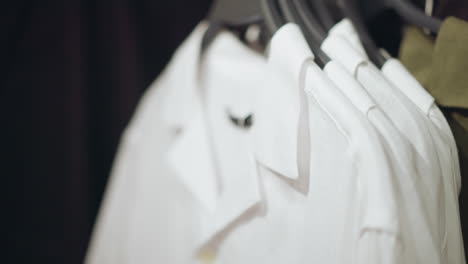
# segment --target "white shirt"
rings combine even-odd
[[[447,235],[444,248],[448,263],[465,263],[465,259],[460,219],[458,195],[461,189],[461,179],[458,154],[454,139],[449,126],[444,116],[433,100],[425,104],[417,100],[426,96],[430,96],[427,92],[401,64],[397,59],[391,59],[384,64],[382,70],[383,74],[397,87],[404,91],[406,88],[406,93],[410,94],[414,97],[413,101],[425,115],[430,126],[430,131],[438,152],[439,160],[445,182],[445,198]]]
[[[428,124],[428,130],[431,134],[437,151],[440,164],[445,183],[445,197],[447,234],[445,250],[448,259],[448,263],[465,263],[465,260],[459,213],[458,197],[461,187],[461,181],[459,161],[455,141],[448,124],[442,113],[435,103],[434,99],[408,71],[398,60],[393,58],[386,61],[381,70],[382,74],[390,81],[393,86],[397,88],[411,100],[424,116]],[[343,19],[331,29],[330,34],[339,35],[344,37],[358,50],[363,54],[365,54],[363,47],[353,26],[349,20]]]
[[[322,47],[327,53],[331,57],[342,64],[362,86],[387,116],[402,135],[406,137],[407,141],[412,143],[416,151],[429,168],[429,175],[421,176],[421,180],[424,181],[425,190],[422,195],[425,195],[425,203],[427,207],[426,211],[429,215],[429,221],[431,225],[431,231],[440,255],[442,255],[446,233],[445,220],[445,205],[444,188],[440,166],[438,161],[437,152],[428,129],[427,123],[422,115],[405,95],[395,88],[381,75],[380,71],[359,52],[352,47],[347,40],[340,36],[333,35],[329,35],[322,45]]]
[[[405,247],[399,263],[440,263],[441,255],[440,257],[435,239],[432,235],[431,228],[429,221],[429,214],[426,210],[426,203],[428,202],[423,194],[426,191],[425,182],[420,179],[429,175],[429,168],[417,153],[413,146],[409,143],[393,125],[389,119],[373,101],[357,81],[337,62],[331,61],[326,65],[324,70],[337,86],[376,128],[381,136],[392,165],[395,175],[395,183],[398,187],[399,210],[401,211],[402,220],[400,225],[402,230],[400,238]],[[371,104],[366,102],[371,102],[375,105],[368,109],[361,106]]]
[[[206,133],[200,117],[200,103],[196,104],[193,98],[197,93],[187,88],[193,85],[196,67],[195,58],[201,37],[206,26],[201,24],[178,50],[171,62],[160,78],[152,84],[141,100],[134,116],[122,137],[121,142],[90,244],[85,263],[177,263],[193,263],[191,256],[197,241],[202,224],[201,212],[214,209],[214,200],[213,179],[209,179],[214,170],[210,159]],[[167,160],[168,153],[184,143],[193,145],[190,149],[199,153],[192,163],[186,164],[188,169],[200,164],[198,177],[206,176],[198,186],[189,184]],[[176,98],[173,94],[172,89],[187,90]],[[188,113],[187,109],[196,109],[197,114]],[[170,103],[178,105],[171,109]]]
[[[391,172],[385,151],[375,131],[360,114],[333,85],[324,74],[311,60],[312,55],[298,27],[292,24],[287,24],[277,31],[270,42],[269,63],[271,70],[269,85],[264,86],[265,94],[260,105],[257,125],[254,130],[258,161],[261,165],[261,178],[267,211],[264,218],[245,225],[243,229],[235,232],[238,237],[244,237],[243,241],[254,241],[240,246],[239,252],[256,252],[261,247],[260,252],[271,252],[266,260],[259,258],[257,262],[272,263],[398,263],[401,247],[398,240],[399,230],[399,219],[394,192]],[[298,143],[287,139],[284,135],[299,135],[296,124],[300,118],[301,90],[306,90],[308,101],[310,156],[310,175],[303,175],[297,168],[297,162],[294,158],[280,159],[281,155],[297,152]],[[233,257],[232,263],[242,263],[249,260]],[[235,238],[226,241],[226,248],[235,243]],[[265,238],[261,234],[270,234]]]
[[[201,40],[207,26],[201,23],[178,50],[164,72],[146,93],[122,139],[118,154],[86,259],[86,263],[138,263],[199,263],[210,255],[211,243],[222,236],[223,231],[232,226],[238,217],[247,213],[260,202],[257,169],[252,150],[250,131],[235,124],[230,117],[242,117],[253,111],[255,92],[262,80],[265,63],[263,57],[240,45],[231,34],[222,33],[208,50],[203,61],[199,60]],[[239,74],[242,78],[232,78],[232,74]]]
[[[178,50],[168,67],[144,96],[132,121],[124,134],[86,260],[88,264],[151,263],[399,263],[402,247],[400,240],[400,213],[397,207],[396,187],[391,163],[377,132],[312,61],[313,57],[297,26],[289,24],[281,28],[272,39],[268,61],[251,51],[230,34],[222,32],[206,52],[203,59],[199,60],[200,42],[207,25],[201,24]],[[232,120],[243,120],[250,115],[254,116],[252,128],[240,126]],[[303,161],[305,151],[309,162]]]

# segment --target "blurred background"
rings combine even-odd
[[[2,239],[6,244],[1,251],[0,263],[54,263],[67,264],[82,263],[88,241],[121,133],[129,120],[141,94],[163,68],[176,48],[206,14],[211,2],[207,0],[188,1],[126,0],[69,0],[65,1],[51,0],[3,0],[0,9],[0,106],[1,154],[0,169],[5,205],[2,209],[2,227],[6,232]]]
[[[1,221],[5,232],[0,263],[82,263],[88,241],[110,170],[120,135],[128,122],[139,99],[147,86],[157,77],[177,47],[206,14],[211,4],[210,0],[175,0],[167,1],[145,0],[71,0],[65,1],[3,0],[0,9],[0,172],[4,194]],[[400,26],[391,19],[391,13],[387,18],[384,14],[380,23],[371,24],[377,39],[390,44],[389,50],[394,54],[399,48],[391,43],[399,43]],[[457,1],[440,0],[436,2],[436,15],[442,18],[448,15],[468,14],[455,5]]]

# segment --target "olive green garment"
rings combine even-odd
[[[417,28],[411,27],[405,29],[402,42],[400,48],[400,59],[412,74],[416,77],[435,99],[441,109],[444,113],[449,123],[456,141],[459,152],[461,171],[462,183],[468,182],[468,22],[452,17],[445,19],[435,40],[430,36],[426,35],[423,31]],[[465,241],[468,241],[468,189],[466,186],[460,196],[460,208]]]

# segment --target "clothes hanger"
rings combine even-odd
[[[249,26],[255,24],[261,25],[265,27],[266,31],[265,38],[270,39],[273,33],[285,23],[282,19],[279,8],[275,7],[276,4],[274,0],[215,0],[209,12],[208,16],[209,26],[203,37],[201,48],[201,52],[203,53],[215,38],[218,32],[222,29],[227,29],[231,31],[242,33]]]
[[[370,36],[365,25],[362,20],[357,8],[356,0],[346,0],[342,1],[336,0],[340,11],[352,21],[367,53],[369,57],[377,66],[381,67],[387,59],[382,55]],[[324,32],[326,32],[323,37],[317,38],[319,47],[325,38],[327,33],[334,25],[334,20],[329,8],[325,5],[325,1],[321,0],[308,0],[311,6],[319,7],[320,10],[314,9],[316,15],[321,19],[323,18],[321,25]],[[307,9],[304,1],[297,3],[297,0],[293,0],[302,11],[303,9],[302,16],[307,18],[302,18],[306,21],[314,17],[314,13],[308,8]],[[330,59],[321,55],[322,53],[326,56],[324,52],[318,52],[317,57],[321,56],[327,63]],[[321,16],[317,15],[321,12]]]
[[[374,17],[386,10],[393,10],[403,19],[410,24],[413,25],[430,30],[433,33],[438,33],[442,22],[441,20],[427,15],[421,10],[408,0],[361,0],[359,4],[363,13],[364,17],[367,19]]]
[[[370,60],[380,69],[388,59],[382,54],[374,41],[370,35],[364,22],[362,14],[360,12],[359,5],[359,1],[363,0],[338,0],[338,7],[347,18],[350,19],[353,24],[367,54]]]
[[[280,8],[278,0],[218,0],[213,5],[209,13],[208,18],[210,25],[203,38],[202,43],[202,53],[214,39],[219,31],[223,28],[236,31],[241,30],[252,24],[257,24],[262,23],[266,26],[268,40],[286,21],[283,15],[284,12],[288,13],[291,22],[294,22],[304,29],[306,39],[314,52],[316,57],[317,64],[323,68],[330,59],[321,49],[319,45],[324,38],[326,34],[311,13],[306,13],[302,11],[309,8],[303,3],[297,2],[294,6],[290,4],[288,0],[284,1],[284,8]],[[311,29],[309,33],[308,27]]]
[[[418,10],[416,7],[404,0],[335,0],[335,3],[342,14],[349,18],[353,24],[358,34],[366,52],[372,62],[381,68],[388,58],[381,53],[379,49],[368,32],[367,27],[364,21],[387,9],[394,9],[399,16],[411,23],[421,27],[430,28],[432,32],[437,32],[441,24],[436,19],[426,16],[423,12]],[[310,0],[315,7],[321,6],[321,10],[315,9],[322,14],[318,18],[323,18],[322,22],[327,32],[334,26],[329,22],[333,20],[333,17],[329,9],[322,7],[326,7],[323,0]]]
[[[328,1],[318,0],[309,0],[309,3],[317,16],[322,25],[324,30],[327,32],[335,25],[335,21],[328,8],[326,5]]]
[[[261,0],[261,6],[264,16],[264,21],[267,33],[267,39],[271,39],[271,38],[278,29],[286,23],[286,21],[283,16],[277,2],[274,0]]]
[[[327,32],[319,21],[316,16],[311,10],[309,5],[307,4],[306,0],[292,0],[294,6],[295,6],[298,13],[300,17],[304,23],[306,27],[306,28],[317,41],[319,44],[323,42],[327,36]]]
[[[432,33],[437,33],[442,22],[438,19],[427,15],[408,0],[360,0],[357,4],[362,11],[366,21],[388,9],[396,11],[398,15],[409,23],[418,27],[430,29]],[[332,16],[327,8],[324,0],[308,0],[317,12],[318,17],[323,24],[326,30],[329,30],[334,25]],[[337,0],[338,7],[347,0],[341,1]]]
[[[260,0],[216,0],[211,7],[207,19],[209,22],[208,28],[203,37],[201,50],[202,54],[215,38],[219,31],[224,28],[234,31],[240,32],[248,27],[249,25],[262,23],[264,19],[264,15],[262,11]]]
[[[342,11],[353,23],[364,47],[370,59],[380,68],[384,65],[388,58],[381,52],[371,37],[364,22],[366,15],[361,14],[361,11],[366,12],[367,16],[373,14],[377,14],[387,9],[394,9],[398,15],[410,23],[420,27],[427,28],[435,33],[439,30],[441,22],[437,19],[428,16],[413,5],[405,0],[338,0],[338,4]]]
[[[321,50],[320,45],[321,41],[325,38],[325,33],[322,28],[318,23],[313,16],[310,16],[310,13],[302,12],[308,9],[308,7],[304,7],[299,1],[293,0],[278,0],[281,8],[288,22],[292,22],[298,25],[302,29],[304,36],[315,56],[315,60],[318,66],[323,69],[330,60],[330,58]]]

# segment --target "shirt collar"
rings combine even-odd
[[[232,34],[221,31],[204,55],[202,71],[208,75],[202,74],[202,88],[206,90],[206,112],[212,145],[212,149],[215,154],[216,167],[220,180],[220,190],[217,200],[216,210],[212,213],[208,214],[207,225],[203,228],[199,243],[200,249],[206,249],[206,247],[215,247],[239,224],[239,220],[258,216],[258,209],[262,209],[257,167],[252,146],[252,130],[256,125],[257,119],[255,106],[259,88],[264,80],[265,60],[262,55],[257,54],[242,43]],[[252,114],[253,123],[252,127],[247,127],[234,123],[230,117],[243,119]]]
[[[201,44],[203,35],[207,28],[207,23],[200,23],[181,46],[177,49],[169,63],[161,75],[160,82],[165,82],[171,87],[167,92],[163,101],[163,120],[170,126],[174,128],[183,129],[198,112],[194,110],[200,109],[201,97],[199,86],[199,71],[201,62],[200,57]]]
[[[347,41],[348,40],[351,45],[357,50],[366,58],[368,58],[363,46],[360,40],[357,32],[352,23],[349,19],[345,18],[339,22],[332,27],[329,32],[329,35],[338,36],[344,37]]]
[[[309,176],[305,163],[298,159],[298,152],[307,154],[311,152],[302,148],[310,145],[298,140],[307,140],[307,133],[303,131],[307,126],[301,122],[309,122],[301,114],[306,113],[305,108],[307,104],[304,93],[305,70],[308,64],[313,61],[314,57],[307,44],[298,26],[290,23],[283,26],[277,31],[270,41],[268,63],[269,76],[262,88],[264,96],[261,97],[257,114],[257,121],[254,128],[255,154],[258,162],[275,172],[283,176],[294,180]],[[304,158],[301,153],[300,158]]]
[[[357,69],[352,66],[357,66],[359,62],[363,63],[370,63],[366,53],[357,33],[352,23],[349,19],[343,19],[334,26],[330,31],[329,35],[343,38],[348,42],[343,44],[343,40],[333,39],[333,37],[329,37],[329,42],[335,42],[333,43],[324,43],[324,48],[330,50],[330,52],[339,52],[341,46],[341,50],[346,49],[341,54],[337,55],[341,58],[347,58],[345,60],[348,68]],[[404,94],[410,98],[426,115],[434,104],[434,99],[397,59],[390,58],[382,67],[382,73],[391,81],[398,80],[398,83],[391,83],[398,88],[404,88]],[[352,46],[355,50],[348,49],[347,47]],[[359,57],[366,60],[366,62],[359,60]],[[331,47],[327,47],[328,44]]]
[[[344,36],[338,35],[334,35],[330,34],[324,41],[321,46],[321,47],[333,60],[338,61],[355,77],[357,76],[357,71],[361,65],[370,63],[367,58],[354,48]]]
[[[413,102],[419,107],[424,114],[428,115],[433,107],[435,106],[435,101],[434,97],[430,95],[414,77],[401,63],[399,60],[391,58],[384,64],[382,68],[382,72],[392,83],[395,87],[405,89],[403,92]]]
[[[165,121],[173,129],[179,132],[168,154],[170,165],[187,188],[203,206],[201,233],[196,244],[195,253],[200,252],[214,245],[228,233],[223,231],[235,224],[237,219],[260,204],[261,200],[258,183],[257,169],[251,144],[244,128],[236,127],[230,120],[226,109],[233,114],[242,116],[250,112],[256,87],[259,83],[249,81],[256,78],[264,79],[254,71],[248,72],[248,68],[263,70],[262,66],[249,49],[241,44],[232,34],[221,31],[200,59],[201,40],[206,28],[206,24],[201,24],[179,49],[168,66],[162,80],[170,83],[171,90],[166,94],[163,109]],[[228,81],[221,89],[235,93],[211,93],[205,88],[220,84],[224,81]],[[232,71],[236,71],[236,75],[247,76],[242,79],[232,78]],[[254,116],[254,126],[258,117]]]
[[[183,44],[178,48],[170,62],[158,80],[158,85],[170,87],[165,92],[162,102],[162,114],[163,120],[176,135],[175,139],[168,151],[167,161],[181,181],[200,203],[207,212],[215,211],[217,194],[215,165],[212,155],[208,132],[205,125],[206,121],[203,113],[202,100],[199,84],[199,60],[202,37],[208,25],[201,22]]]

